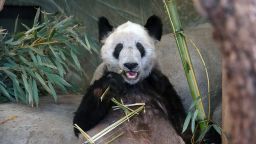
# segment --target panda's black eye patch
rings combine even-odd
[[[144,57],[145,55],[145,49],[143,45],[141,43],[137,42],[136,45],[137,49],[140,51],[141,55],[141,57]]]
[[[123,47],[123,44],[119,43],[118,43],[115,48],[113,54],[113,55],[117,60],[119,57],[119,55]]]

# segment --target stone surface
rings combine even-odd
[[[24,105],[16,104],[0,104],[0,122],[9,118],[9,117],[16,116],[16,118],[12,120],[7,121],[4,123],[0,124],[0,144],[73,144],[78,142],[78,139],[74,136],[73,131],[72,123],[73,113],[76,109],[80,101],[80,97],[76,95],[69,95],[65,96],[61,96],[59,100],[58,104],[56,104],[52,101],[51,97],[43,97],[39,107],[37,108],[32,108]]]

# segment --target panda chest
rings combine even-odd
[[[121,100],[125,105],[130,106],[131,109],[135,110],[139,108],[141,103],[145,103],[144,109],[133,116],[120,125],[107,136],[114,135],[122,134],[122,135],[119,140],[126,141],[128,142],[126,143],[134,143],[131,139],[137,139],[135,140],[139,143],[147,143],[146,141],[150,140],[150,142],[153,135],[151,134],[155,133],[159,133],[159,129],[165,129],[172,130],[172,127],[166,117],[167,117],[161,109],[162,108],[158,108],[157,103],[154,99],[152,95],[146,94],[142,92],[138,91],[130,91],[123,95],[121,96]],[[101,121],[97,127],[97,132],[100,129],[106,128],[108,126],[116,122],[122,118],[125,117],[126,113],[121,109],[114,106],[105,118]],[[174,133],[171,131],[167,133]]]
[[[145,90],[142,90],[138,88],[130,88],[122,95],[118,98],[123,104],[134,110],[141,106],[142,105],[144,105],[144,110],[141,115],[142,115],[141,117],[153,118],[156,116],[164,117],[165,115],[165,106],[160,102],[162,101],[159,96],[155,93],[151,92],[145,92]],[[120,112],[116,111],[118,112],[113,111],[113,113],[118,113],[122,113],[122,111],[120,108],[119,111]]]
[[[134,110],[138,110],[144,103],[144,108],[139,112],[133,116],[127,121],[123,124],[123,128],[127,130],[128,131],[143,131],[147,130],[150,131],[150,126],[151,124],[156,122],[160,120],[158,119],[167,120],[168,122],[167,116],[159,105],[161,105],[161,103],[153,98],[156,97],[148,94],[146,94],[139,90],[135,90],[137,91],[129,91],[125,94],[119,99],[123,104],[127,106],[131,109]],[[114,106],[109,114],[107,119],[109,119],[111,123],[112,123],[124,117],[127,113],[122,109],[121,108],[117,108],[117,106]],[[162,107],[164,107],[163,104]]]

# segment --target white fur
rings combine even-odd
[[[101,50],[101,54],[103,61],[106,65],[108,70],[111,71],[116,72],[120,72],[120,70],[126,70],[126,68],[122,65],[125,63],[131,62],[135,62],[139,64],[137,69],[136,69],[139,73],[139,75],[137,79],[130,80],[125,77],[124,77],[127,82],[131,84],[134,84],[146,77],[148,76],[155,64],[156,59],[155,48],[155,42],[156,40],[149,36],[148,32],[146,30],[143,26],[128,21],[128,22],[125,23],[119,26],[111,33],[109,35],[105,40]],[[123,44],[123,48],[120,53],[119,58],[120,59],[116,59],[113,55],[113,54],[115,47],[118,43],[122,43]],[[137,41],[138,42],[139,42],[144,46],[145,50],[145,56],[141,58],[141,55],[139,51],[136,46]]]

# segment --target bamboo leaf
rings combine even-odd
[[[2,70],[12,79],[16,79],[17,77],[15,74],[10,71],[6,69]]]
[[[28,97],[29,95],[28,99],[29,97],[28,101],[30,105],[31,104],[33,108],[34,101],[33,103],[34,98],[33,100],[33,94],[32,89],[31,89],[33,85],[32,80],[32,79],[30,76],[28,80],[29,84],[28,82],[29,86],[27,89],[28,89]]]
[[[60,55],[63,60],[65,61],[67,58],[66,57],[62,51],[60,51]]]
[[[42,63],[39,65],[43,66],[53,69],[57,70],[57,67],[52,64],[46,63]]]
[[[40,65],[37,65],[37,67],[42,74],[47,74],[54,73],[54,72],[51,68]]]
[[[203,97],[198,96],[196,99],[196,100],[193,101],[189,108],[189,111],[193,109],[194,107],[195,109],[195,107],[201,99]]]
[[[48,41],[49,39],[50,41],[56,32],[55,28],[52,28],[50,31],[50,33],[48,37]]]
[[[51,90],[46,84],[46,83],[42,77],[36,72],[35,71],[35,75],[37,79],[48,93],[52,94]]]
[[[40,64],[42,64],[42,61],[41,56],[37,55],[36,58],[37,56],[37,62]]]
[[[17,76],[15,74],[10,71],[6,69],[2,70],[7,74],[10,79],[12,80],[13,86],[14,98],[15,96],[16,101],[18,101],[18,97],[21,90],[19,86],[19,81],[18,83]]]
[[[49,79],[57,84],[59,84],[63,85],[67,87],[71,87],[71,85],[61,77],[55,74],[47,74],[48,78]]]
[[[212,126],[208,126],[208,127],[204,129],[204,130],[200,132],[199,136],[196,142],[197,143],[201,141],[202,141],[206,134],[209,130],[211,127]]]
[[[73,33],[73,37],[77,40],[76,41],[80,43],[80,45],[81,45],[87,50],[91,53],[91,51],[90,47],[89,47],[81,40],[76,32],[71,29],[66,30],[69,31],[72,35]]]
[[[6,60],[7,60],[9,65],[12,65],[10,67],[16,66],[16,62],[12,60],[12,59],[8,57]]]
[[[33,78],[33,83],[32,81],[33,85],[32,83],[33,90],[32,88],[33,92],[33,97],[37,107],[38,107],[39,103],[39,98],[37,84],[36,82]]]
[[[68,48],[69,48],[76,54],[78,54],[79,53],[76,45],[75,45],[68,41],[63,42],[66,44]]]
[[[31,66],[31,64],[26,58],[21,55],[19,55],[19,59],[22,60],[20,61],[29,66]]]
[[[215,130],[221,135],[221,130],[220,126],[219,126],[215,124],[212,125]]]
[[[1,89],[0,93],[1,93],[9,99],[9,100],[14,101],[14,100],[10,95],[4,86],[0,83],[0,91]]]
[[[49,44],[49,48],[54,56],[55,56],[57,59],[58,55],[55,51],[53,47],[50,45]]]
[[[193,117],[191,123],[191,130],[193,134],[195,130],[196,119],[198,114],[198,110],[196,109],[193,115]]]
[[[22,67],[22,69],[26,71],[30,76],[36,78],[35,74],[32,70],[32,69],[26,67]]]
[[[13,86],[14,96],[17,103],[18,101],[18,89],[16,87],[15,83],[13,81]]]
[[[22,40],[20,40],[12,41],[15,39],[12,38],[10,39],[6,41],[5,40],[5,44],[7,44],[13,46],[18,45],[22,43]]]
[[[72,18],[74,17],[71,16],[69,17],[68,17],[64,19],[55,25],[54,24],[54,28],[58,28],[57,29],[64,27],[66,25],[70,24],[72,22]]]
[[[79,69],[80,70],[81,70],[81,66],[79,61],[77,57],[71,49],[71,53],[70,51],[71,55],[71,57],[72,57],[75,64]]]
[[[27,95],[26,100],[28,100],[29,104],[31,104],[31,96],[32,94],[29,88],[29,85],[27,79],[27,75],[25,71],[23,71],[22,78],[23,82],[26,92],[26,97]]]
[[[25,35],[27,35],[43,27],[44,25],[45,24],[40,24],[42,25],[39,25],[35,27],[33,27],[25,32]]]
[[[84,35],[86,46],[89,48],[87,49],[91,49],[91,46],[88,39],[87,35],[86,34]]]
[[[21,87],[20,86],[20,85],[17,79],[16,79],[14,80],[13,81],[13,85],[14,93],[16,100],[20,100],[24,103],[26,103],[25,94]]]
[[[26,25],[27,24],[22,23],[21,23],[23,27],[27,30],[31,29]]]
[[[37,63],[37,60],[33,52],[31,51],[29,51],[29,54],[31,58],[34,63]]]
[[[14,36],[15,35],[17,31],[18,22],[19,18],[19,16],[18,14],[15,20],[14,30],[13,34],[14,32]]]
[[[3,70],[9,77],[11,79],[13,84],[14,94],[14,95],[17,102],[18,98],[22,100],[24,103],[25,99],[23,98],[25,94],[24,93],[19,84],[19,82],[17,76],[12,72],[6,69],[4,70]]]
[[[51,82],[48,82],[48,85],[50,89],[51,93],[50,93],[53,97],[56,103],[57,99],[57,95],[55,90]]]
[[[60,76],[63,77],[64,77],[64,73],[65,75],[66,73],[63,67],[59,61],[54,61],[56,65]]]
[[[43,49],[33,47],[29,46],[30,49],[37,54],[43,56],[45,56],[43,50]]]
[[[65,86],[62,84],[58,82],[56,82],[54,83],[58,86],[57,87],[61,89],[63,93],[67,93],[68,92]]]
[[[40,11],[41,13],[40,8],[41,7],[37,8],[37,10],[36,14],[34,18],[34,21],[33,26],[35,26],[39,23],[38,22],[40,15]]]
[[[183,134],[186,130],[188,126],[192,116],[191,112],[189,112],[186,117],[184,124],[183,123],[183,128],[182,132]]]

